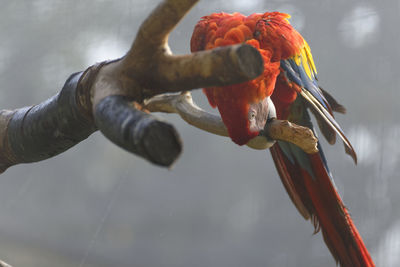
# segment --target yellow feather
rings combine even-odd
[[[301,50],[300,56],[301,58],[301,62],[305,71],[307,75],[310,79],[311,80],[315,79],[314,78],[313,76],[314,76],[311,70],[310,63],[309,65],[308,59],[306,54],[306,50],[304,48],[302,49]]]
[[[317,74],[317,71],[313,59],[310,48],[307,42],[304,39],[304,44],[303,48],[300,49],[299,54],[292,57],[291,59],[293,59],[295,63],[299,66],[302,66],[305,71],[307,75],[311,80],[315,80],[315,74]]]
[[[315,66],[312,55],[311,50],[307,42],[304,39],[304,49],[306,54],[307,60],[310,65],[311,68],[316,75],[317,73],[316,66]]]

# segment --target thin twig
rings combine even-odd
[[[228,132],[222,120],[219,116],[206,112],[195,104],[189,91],[181,94],[167,94],[159,95],[145,101],[144,109],[145,108],[152,112],[177,113],[183,120],[197,128],[217,135],[228,136]],[[267,123],[263,135],[252,139],[247,145],[252,148],[257,149],[265,149],[270,147],[274,144],[274,140],[286,141],[297,145],[307,153],[313,153],[318,152],[317,145],[317,139],[309,128],[297,125],[284,120],[279,120],[275,119]]]

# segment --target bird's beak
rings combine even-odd
[[[264,130],[268,122],[276,118],[276,112],[275,107],[270,97],[268,97],[257,103],[250,104],[250,111],[253,110],[257,113],[256,114],[252,123],[252,130],[259,132],[259,135],[251,139],[247,144],[250,147],[256,149],[266,149],[271,147],[276,141],[272,139],[266,135]]]
[[[249,105],[248,117],[250,124],[249,128],[251,132],[260,132],[264,130],[266,123],[270,120],[274,118],[276,118],[276,112],[275,107],[270,97],[266,97],[266,98],[257,103],[253,103]]]

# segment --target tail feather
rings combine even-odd
[[[315,113],[324,135],[330,144],[335,143],[335,131],[342,140],[345,146],[346,153],[352,157],[355,163],[357,163],[357,156],[352,146],[339,125],[335,120],[333,116],[333,111],[345,112],[344,107],[337,103],[331,95],[319,87],[314,76],[309,76],[306,71],[303,64],[296,63],[296,59],[292,59],[281,60],[281,67],[284,73],[289,80],[295,83],[302,88],[299,93],[306,101],[311,110]],[[326,128],[330,128],[334,131],[330,131]],[[303,61],[307,59],[301,57]]]
[[[319,153],[309,155],[304,153],[312,167],[312,173],[302,167],[298,160],[289,159],[282,150],[281,146],[278,142],[270,150],[276,166],[283,183],[295,205],[306,219],[311,218],[315,228],[315,232],[321,229],[325,242],[330,250],[336,261],[342,266],[375,266],[348,212],[335,188],[330,176],[329,171],[325,168],[323,156]]]
[[[284,186],[288,193],[292,201],[302,216],[307,220],[311,218],[310,207],[306,207],[307,200],[304,198],[306,190],[302,181],[300,174],[297,172],[293,172],[294,168],[288,168],[291,166],[287,163],[288,159],[282,153],[277,145],[270,148],[270,151],[276,167]],[[318,225],[314,224],[316,230]]]
[[[341,128],[337,123],[334,118],[321,104],[311,93],[304,89],[303,89],[300,94],[310,105],[312,109],[320,114],[320,115],[332,129],[336,131],[336,132],[341,138],[342,139],[346,149],[346,153],[348,153],[353,159],[356,164],[357,162],[357,157],[355,152],[354,149]]]
[[[334,111],[342,114],[346,114],[347,111],[345,107],[339,103],[337,101],[332,95],[321,87],[319,87],[323,94],[325,98],[328,102],[332,110]]]

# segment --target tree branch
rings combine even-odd
[[[91,66],[86,71],[73,74],[69,77],[60,93],[38,105],[12,110],[0,110],[0,173],[13,165],[43,160],[58,154],[64,151],[83,140],[98,129],[109,139],[119,146],[155,164],[163,166],[171,166],[181,153],[182,145],[178,134],[172,125],[160,120],[145,112],[140,111],[132,102],[142,104],[145,100],[160,94],[213,86],[224,86],[244,82],[255,78],[263,72],[263,61],[256,48],[245,44],[223,47],[216,49],[178,56],[171,53],[167,42],[169,34],[176,25],[198,0],[163,0],[142,24],[130,49],[124,57]],[[180,95],[188,101],[177,101],[169,106],[157,109],[155,99],[146,102],[148,110],[178,113],[187,122],[203,130],[226,136],[226,129],[219,117],[205,112],[196,106],[191,100],[190,94]],[[306,136],[306,130],[287,123],[271,121],[265,129],[266,135],[254,138],[248,145],[257,149],[270,147],[275,139],[291,141],[307,149],[300,139]],[[308,142],[312,148],[312,138],[308,135]],[[170,96],[164,95],[160,98],[166,99]]]
[[[179,137],[172,125],[158,120],[153,116],[136,109],[132,107],[132,102],[128,97],[114,95],[106,98],[97,105],[95,116],[96,125],[102,129],[102,133],[108,138],[121,147],[146,159],[156,164],[164,166],[171,166],[175,160],[181,153],[181,142]]]
[[[66,82],[61,92],[49,99],[38,105],[22,108],[12,111],[3,110],[0,114],[1,143],[0,158],[0,172],[2,172],[10,166],[20,163],[28,163],[47,159],[64,151],[83,140],[97,129],[90,117],[80,106],[76,96],[78,91],[76,86],[83,73],[77,73],[72,75]]]
[[[144,108],[152,112],[176,113],[180,115],[180,117],[188,123],[199,129],[221,136],[228,136],[228,132],[222,120],[219,116],[206,112],[195,104],[191,96],[190,92],[185,92],[181,94],[166,94],[158,95],[144,102]],[[284,120],[279,120],[275,119],[268,122],[267,123],[264,129],[263,135],[258,136],[246,144],[253,149],[266,149],[272,146],[275,142],[275,140],[290,142],[298,146],[307,153],[314,153],[318,152],[317,145],[317,139],[309,128],[297,125]]]
[[[0,260],[0,267],[12,267],[12,266],[3,261]]]
[[[0,173],[15,164],[39,161],[57,155],[83,140],[98,129],[109,139],[123,148],[142,157],[155,164],[169,166],[176,160],[181,151],[181,142],[175,129],[169,124],[136,109],[129,101],[142,103],[144,99],[160,93],[180,91],[208,86],[225,85],[243,82],[256,77],[263,72],[263,63],[261,57],[256,49],[247,45],[240,45],[180,56],[172,55],[167,43],[169,33],[196,2],[196,0],[164,0],[143,23],[131,48],[123,58],[91,66],[84,72],[73,74],[67,81],[60,93],[40,104],[11,111],[7,110],[0,111]]]

